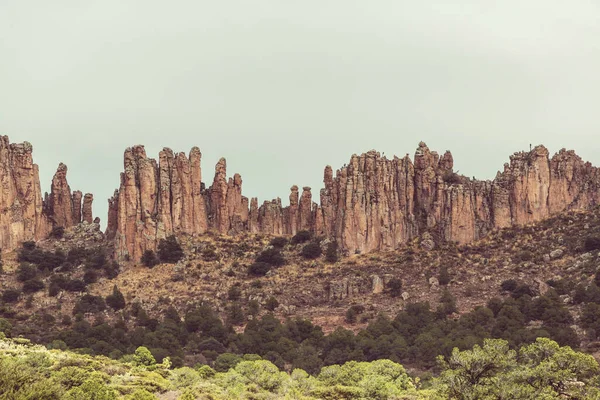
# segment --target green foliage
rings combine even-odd
[[[243,360],[241,357],[235,354],[229,353],[224,353],[219,355],[215,361],[214,365],[214,369],[218,372],[226,372],[234,367]]]
[[[39,279],[38,278],[34,278],[23,282],[23,292],[26,293],[34,293],[43,290],[45,287],[44,283]]]
[[[121,293],[116,285],[114,285],[112,294],[106,297],[106,304],[110,307],[115,310],[120,310],[124,308],[125,308],[126,304],[125,299],[122,293]]]
[[[276,248],[282,249],[283,248],[287,245],[288,241],[288,239],[282,236],[281,236],[273,238],[270,242],[270,245]]]
[[[9,289],[11,288],[4,290],[2,293],[2,301],[6,303],[14,303],[18,301],[21,294],[21,290],[15,289]]]
[[[438,280],[440,285],[445,286],[449,284],[451,280],[451,277],[448,270],[447,266],[441,266],[440,269],[438,276]]]
[[[234,285],[229,288],[228,293],[228,300],[234,301],[238,301],[241,297],[242,293],[241,289],[239,285]]]
[[[103,311],[106,309],[106,304],[103,298],[99,296],[95,296],[88,294],[84,294],[79,300],[76,304],[73,310],[73,315],[89,313],[95,313]]]
[[[65,230],[65,228],[61,226],[54,226],[51,231],[49,235],[50,238],[56,239],[60,239],[64,236]]]
[[[13,326],[12,325],[7,319],[1,318],[0,319],[0,333],[4,333],[6,336],[10,336],[12,331]]]
[[[390,295],[395,298],[400,296],[402,292],[402,280],[399,278],[394,278],[390,279],[386,286],[389,291]]]
[[[269,264],[265,262],[255,262],[248,267],[248,272],[250,275],[259,276],[264,276],[271,270],[272,266]]]
[[[298,232],[292,237],[291,242],[294,245],[307,242],[312,239],[312,235],[309,231],[303,230]]]
[[[302,257],[303,257],[307,259],[315,259],[321,256],[322,252],[322,250],[320,244],[316,242],[313,242],[306,244],[302,249],[301,253]]]
[[[584,247],[585,251],[589,251],[600,250],[600,236],[590,236],[585,239],[584,243]]]
[[[159,263],[159,259],[158,258],[153,250],[145,250],[142,256],[141,261],[143,265],[148,267],[151,268],[158,264]]]
[[[168,263],[176,263],[184,257],[184,253],[175,236],[171,235],[165,239],[161,239],[158,246],[158,256],[161,262]]]
[[[38,271],[35,265],[24,262],[22,262],[17,269],[16,273],[17,275],[17,280],[21,282],[24,282],[32,279],[36,279]]]
[[[271,296],[266,300],[265,305],[265,309],[269,310],[270,311],[274,311],[279,305],[279,301],[273,296]]]
[[[325,258],[326,262],[330,263],[334,263],[338,261],[339,257],[338,256],[338,246],[337,242],[333,241],[327,245],[327,246],[325,254]]]
[[[507,341],[495,339],[486,339],[482,348],[477,345],[471,350],[461,351],[454,349],[451,356],[446,360],[440,357],[439,361],[443,371],[440,378],[442,392],[449,398],[458,400],[467,399],[494,399],[499,398],[532,399],[586,398],[596,398],[600,393],[597,388],[593,387],[592,378],[599,372],[598,364],[592,356],[574,352],[570,347],[561,347],[555,342],[546,338],[539,338],[532,344],[521,347],[518,353],[510,349]]]
[[[272,266],[280,266],[285,265],[286,261],[279,249],[275,248],[268,248],[260,253],[257,257],[255,261],[257,263],[264,263],[268,264]]]
[[[150,351],[145,346],[140,346],[135,350],[134,357],[134,361],[136,365],[143,366],[152,366],[156,364],[156,360]]]

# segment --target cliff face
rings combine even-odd
[[[82,208],[81,204],[82,194],[78,191],[72,193],[66,179],[67,167],[61,163],[52,181],[51,193],[42,200],[38,166],[34,164],[32,155],[33,147],[27,142],[20,144],[10,144],[8,136],[0,136],[0,247],[4,250],[14,250],[24,241],[44,239],[55,225],[68,228],[81,222]],[[88,200],[88,212],[91,217],[91,201]]]
[[[200,151],[195,147],[188,156],[165,149],[159,154],[159,162],[147,158],[143,146],[130,147],[125,153],[125,171],[121,176],[121,186],[109,203],[108,236],[116,238],[117,255],[138,260],[146,249],[155,250],[159,240],[172,233],[201,234],[209,230],[224,234],[247,232],[290,236],[303,229],[335,239],[345,253],[390,250],[427,231],[439,241],[467,242],[480,238],[493,229],[536,221],[563,210],[590,207],[599,203],[600,174],[596,168],[582,161],[574,152],[562,150],[550,159],[546,148],[539,146],[529,152],[515,153],[493,181],[476,181],[453,173],[453,156],[448,152],[440,156],[421,142],[412,161],[408,156],[389,160],[374,151],[351,157],[349,164],[334,173],[329,165],[324,170],[324,187],[320,193],[320,205],[312,201],[311,187],[304,187],[301,194],[297,186],[292,186],[288,206],[284,208],[279,198],[259,204],[256,198],[249,200],[242,195],[242,180],[239,174],[227,179],[226,162],[223,158],[217,163],[212,185],[206,189],[201,182]]]

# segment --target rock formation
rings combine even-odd
[[[6,251],[16,249],[24,241],[45,239],[55,225],[68,228],[81,222],[81,206],[82,194],[78,190],[72,193],[66,179],[67,167],[61,163],[58,168],[51,185],[51,193],[42,198],[38,166],[33,163],[32,153],[33,149],[31,144],[27,142],[20,144],[10,144],[8,136],[0,136],[0,180],[1,184],[0,195],[0,247]],[[89,207],[91,214],[91,201]]]
[[[599,203],[600,174],[596,168],[582,161],[574,152],[563,150],[550,159],[546,148],[539,146],[528,152],[515,153],[493,181],[477,181],[453,173],[453,156],[448,152],[440,156],[421,142],[412,161],[408,156],[389,160],[374,151],[351,157],[349,164],[334,173],[329,165],[324,170],[324,187],[320,192],[320,205],[313,202],[310,187],[304,187],[300,195],[297,185],[292,186],[288,206],[284,207],[279,198],[259,204],[257,198],[249,200],[242,195],[242,179],[238,173],[228,179],[225,158],[217,163],[212,185],[206,189],[201,181],[200,151],[194,147],[188,157],[165,148],[160,154],[158,163],[146,156],[143,146],[136,146],[125,151],[125,171],[121,177],[121,186],[109,202],[108,238],[116,237],[117,256],[139,259],[146,249],[155,250],[159,240],[170,234],[201,234],[209,230],[222,234],[236,234],[242,232],[289,235],[305,230],[334,239],[345,253],[391,250],[419,235],[427,236],[432,242],[449,241],[465,243],[482,237],[494,229],[537,221],[562,210],[591,207]]]
[[[44,202],[43,210],[49,221],[52,228],[56,226],[66,228],[72,227],[84,221],[93,223],[92,210],[93,195],[88,193],[84,197],[81,191],[77,191],[71,192],[67,179],[67,173],[68,169],[65,164],[60,163],[52,181],[50,194],[46,194]]]
[[[43,239],[50,231],[50,225],[43,211],[43,204],[40,185],[38,166],[32,162],[32,145],[27,142],[20,144],[10,144],[7,136],[0,136],[0,245],[3,250],[11,250],[16,248],[22,241]]]

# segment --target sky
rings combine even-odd
[[[156,157],[163,146],[187,153],[195,145],[203,152],[203,181],[210,185],[218,158],[226,157],[229,175],[239,171],[243,179],[243,195],[263,200],[281,197],[287,205],[290,185],[311,186],[317,202],[325,165],[340,168],[353,155],[376,149],[387,156],[412,154],[421,140],[440,153],[451,149],[458,173],[491,180],[512,153],[544,143],[552,154],[564,147],[575,150],[584,159],[600,166],[600,2],[580,0],[457,0],[453,1],[355,0],[189,0],[0,0],[0,135],[8,135],[12,142],[31,141],[45,191],[60,161],[69,166],[68,179],[72,190],[95,193],[94,212],[106,223],[107,199],[118,186],[125,148],[144,143],[149,156]]]

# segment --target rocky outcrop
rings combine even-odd
[[[33,163],[32,152],[32,145],[27,142],[20,144],[10,144],[8,136],[0,136],[0,247],[4,250],[11,250],[16,248],[21,242],[31,240],[38,240],[46,237],[52,227],[43,211],[43,204],[40,185],[38,166]]]
[[[82,192],[78,191],[72,192],[67,180],[67,173],[68,169],[65,164],[60,163],[54,176],[52,181],[50,194],[46,194],[44,202],[44,213],[48,218],[52,227],[59,227],[68,228],[76,225],[84,221],[93,223],[92,212],[93,195],[88,193],[83,197]]]
[[[92,193],[88,193],[84,195],[82,210],[81,215],[82,213],[82,219],[75,222],[85,222],[89,224],[91,224],[94,222],[92,206],[94,197]]]
[[[143,145],[126,149],[124,159],[124,171],[121,175],[121,184],[119,189],[109,201],[109,210],[107,236],[116,240],[116,252],[118,257],[129,257],[133,259],[139,259],[145,250],[156,250],[158,241],[171,234],[177,233],[194,235],[203,233],[208,229],[209,221],[207,212],[209,206],[220,211],[218,216],[213,219],[220,232],[227,232],[226,223],[227,215],[227,182],[223,186],[220,179],[214,178],[221,186],[211,191],[217,204],[211,205],[206,203],[212,198],[202,189],[200,160],[201,154],[199,148],[193,148],[188,157],[184,153],[174,154],[172,150],[165,148],[159,155],[159,162],[147,157]],[[224,163],[217,166],[219,176],[224,181],[225,167]]]
[[[60,164],[52,181],[50,194],[46,194],[43,201],[39,177],[39,170],[32,157],[33,148],[30,143],[10,144],[8,136],[0,136],[0,246],[4,251],[17,249],[23,241],[40,240],[46,238],[54,226],[68,228],[78,224],[82,217],[82,194],[78,191],[72,192],[67,181],[67,168],[65,164]],[[89,207],[91,214],[91,201]]]
[[[525,224],[545,218],[554,213],[569,209],[591,207],[599,203],[600,176],[598,169],[583,161],[571,151],[562,150],[551,159],[546,148],[539,146],[528,152],[515,153],[494,180],[479,181],[458,175],[453,171],[453,157],[449,151],[440,156],[420,142],[413,160],[409,157],[387,159],[374,151],[352,156],[349,163],[334,173],[329,165],[324,170],[324,187],[320,192],[320,204],[313,203],[311,188],[292,186],[288,206],[283,206],[279,198],[259,204],[257,198],[249,200],[242,195],[242,179],[238,173],[228,179],[225,158],[217,163],[211,187],[205,188],[201,180],[200,151],[195,147],[188,156],[165,149],[159,154],[159,162],[147,158],[143,146],[130,147],[125,153],[125,171],[121,177],[121,186],[109,202],[108,237],[116,237],[118,255],[139,259],[146,249],[156,250],[157,241],[173,233],[196,235],[210,230],[222,234],[246,232],[276,235],[293,235],[302,229],[336,240],[341,250],[347,253],[394,249],[419,235],[431,249],[440,241],[468,242],[483,237],[491,230],[518,224]]]

